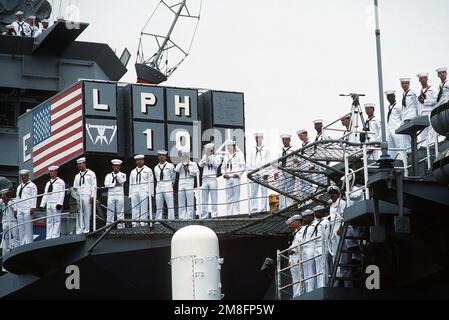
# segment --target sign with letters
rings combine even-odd
[[[133,119],[136,120],[144,120],[151,121],[156,120],[165,121],[165,104],[164,89],[160,87],[144,85],[132,85]]]
[[[19,129],[19,162],[20,168],[30,169],[33,180],[47,173],[47,168],[52,165],[63,165],[85,154],[92,156],[96,154],[130,159],[136,154],[156,156],[158,150],[167,149],[172,157],[178,157],[182,151],[191,152],[191,157],[197,160],[201,153],[202,145],[213,137],[221,145],[228,136],[236,138],[240,149],[244,150],[244,142],[238,134],[230,133],[225,128],[244,129],[243,104],[243,94],[214,91],[214,101],[210,106],[213,110],[214,121],[224,125],[207,130],[204,126],[203,105],[198,103],[198,91],[194,89],[173,88],[136,84],[119,84],[111,82],[86,80],[77,83],[36,107],[31,111],[19,117],[18,125]]]

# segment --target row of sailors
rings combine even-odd
[[[436,87],[429,84],[429,73],[421,73],[417,75],[421,88],[418,95],[411,87],[411,78],[400,78],[401,87],[403,91],[400,103],[397,103],[396,94],[395,90],[389,90],[385,92],[386,98],[389,103],[387,117],[387,140],[389,148],[394,149],[409,149],[411,144],[410,137],[396,134],[396,130],[402,125],[416,117],[421,116],[429,116],[433,109],[448,102],[449,100],[449,82],[447,76],[447,67],[437,68],[436,72],[441,81],[440,85]],[[365,142],[381,142],[381,134],[380,123],[375,117],[375,105],[371,103],[365,104],[365,109],[368,118],[363,125],[363,131],[368,132],[365,139],[358,139],[351,125],[351,115],[346,115],[341,118],[342,125],[346,128],[344,139],[348,141],[356,143]],[[422,146],[427,146],[436,142],[436,133],[431,126],[422,131],[418,139]],[[394,156],[398,153],[394,151],[390,154]]]
[[[327,189],[331,199],[331,203],[329,208],[319,205],[312,210],[308,209],[301,213],[290,217],[286,222],[293,235],[293,239],[289,248],[289,263],[292,280],[292,288],[294,297],[301,295],[301,293],[306,293],[325,286],[331,270],[341,236],[343,224],[343,212],[347,204],[341,197],[341,190],[336,186],[332,186]],[[343,253],[340,262],[344,264],[349,264],[353,260],[360,260],[359,243],[357,240],[350,240],[346,239],[343,245]],[[349,267],[339,267],[337,275],[346,279],[351,277],[352,271]],[[351,236],[358,236],[358,231],[350,227],[347,234]],[[344,284],[345,287],[352,287],[351,281],[345,279]],[[303,291],[301,291],[301,281],[303,284]]]
[[[5,27],[6,31],[2,33],[2,35],[19,36],[26,37],[30,37],[34,38],[38,36],[43,32],[49,28],[49,20],[44,18],[41,22],[43,26],[39,27],[39,23],[37,21],[36,16],[29,16],[27,21],[25,21],[23,15],[23,11],[18,11],[15,13],[16,17],[16,21]]]
[[[158,163],[153,170],[145,165],[144,155],[135,155],[136,168],[131,171],[129,179],[129,197],[131,201],[133,226],[146,225],[143,221],[149,219],[149,195],[154,196],[156,203],[156,219],[162,221],[164,202],[168,209],[168,220],[175,219],[173,186],[178,173],[178,206],[180,219],[194,219],[194,182],[203,167],[203,176],[201,188],[202,198],[201,219],[209,217],[209,198],[211,205],[211,218],[217,217],[218,213],[217,205],[218,191],[217,171],[221,164],[223,177],[226,181],[226,192],[227,214],[240,214],[240,182],[242,173],[246,170],[244,156],[237,149],[234,141],[228,140],[227,145],[228,152],[222,158],[214,154],[214,143],[207,144],[204,148],[204,152],[201,161],[197,164],[189,159],[189,153],[182,153],[182,162],[175,166],[167,160],[168,153],[165,149],[158,151]],[[0,201],[0,208],[2,213],[3,230],[10,228],[15,231],[10,235],[21,245],[33,242],[32,217],[37,207],[38,190],[35,184],[29,180],[29,170],[20,170],[20,175],[22,182],[17,188],[15,200],[9,199],[9,190],[3,190],[5,200]],[[79,196],[78,204],[81,214],[76,214],[76,234],[89,233],[94,199],[98,190],[96,174],[87,167],[86,157],[76,160],[79,172],[74,179],[73,185]],[[45,186],[44,193],[40,207],[47,212],[47,239],[60,237],[61,213],[64,201],[66,188],[65,182],[58,175],[58,166],[52,166],[48,168],[50,179]],[[105,176],[104,186],[108,189],[107,212],[107,224],[113,224],[116,215],[118,220],[124,219],[124,186],[127,180],[127,175],[120,171],[122,161],[115,158],[112,162],[112,172]],[[154,182],[156,182],[156,190],[154,191]],[[257,206],[253,211],[259,211]]]

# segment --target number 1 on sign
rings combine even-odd
[[[148,129],[142,132],[147,136],[147,149],[149,150],[153,150],[152,132],[152,129]]]

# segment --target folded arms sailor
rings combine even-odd
[[[214,147],[215,147],[213,143],[209,143],[204,146],[203,156],[198,165],[199,167],[203,168],[202,177],[202,184],[201,188],[202,196],[202,206],[201,219],[205,219],[208,218],[209,210],[209,198],[210,196],[211,210],[211,217],[214,218],[218,216],[218,208],[217,210],[218,193],[217,170],[220,164],[220,158],[214,154]]]
[[[226,183],[226,191],[227,215],[240,214],[240,198],[241,180],[241,176],[245,170],[246,166],[243,154],[237,150],[236,146],[236,142],[232,140],[227,140],[226,144],[227,146],[227,151],[224,157],[222,167],[223,178],[225,179]]]
[[[255,170],[263,166],[269,162],[270,158],[270,152],[267,147],[263,145],[264,134],[260,132],[256,132],[254,136],[256,142],[255,146],[249,154],[249,158],[248,169],[251,171]],[[250,198],[251,212],[263,212],[267,211],[267,196],[268,192],[267,188],[260,184],[254,182],[250,182]],[[254,176],[262,182],[266,182],[268,178],[268,175],[263,175],[257,174]]]
[[[182,152],[181,157],[181,162],[176,166],[175,170],[179,177],[178,188],[178,211],[179,219],[184,220],[194,220],[194,186],[196,178],[199,174],[199,170],[198,165],[194,162],[190,160],[190,152]]]
[[[173,188],[176,178],[175,168],[173,164],[167,161],[168,151],[164,150],[158,150],[158,157],[159,163],[155,166],[154,171],[155,178],[157,183],[156,186],[156,220],[163,220],[163,213],[164,199],[168,209],[168,220],[174,220],[175,218],[174,201]]]
[[[22,182],[18,187],[16,195],[17,195],[16,202],[15,202],[17,214],[17,218],[19,233],[20,245],[28,244],[33,242],[33,231],[32,216],[36,210],[37,204],[37,188],[35,184],[29,180],[29,170],[24,169],[19,172]]]
[[[89,233],[90,231],[90,221],[92,213],[92,209],[94,204],[94,199],[96,195],[97,191],[97,180],[96,176],[94,172],[87,168],[86,158],[83,157],[77,160],[77,165],[79,172],[75,177],[74,182],[74,187],[78,192],[79,196],[78,205],[81,213],[76,215],[76,234]]]
[[[62,179],[58,177],[59,166],[52,166],[48,168],[50,179],[47,183],[45,187],[45,191],[40,206],[42,209],[46,207],[47,219],[47,230],[46,239],[52,239],[60,237],[61,224],[61,215],[64,202],[65,194],[65,183]]]
[[[145,156],[140,154],[134,157],[136,164],[136,168],[131,171],[129,189],[129,198],[131,199],[132,215],[132,220],[147,220],[154,217],[149,217],[149,197],[154,195],[154,179],[152,170],[145,165]],[[148,224],[144,222],[133,222],[132,227],[141,226],[145,226]]]
[[[112,166],[112,172],[106,175],[104,183],[105,187],[108,189],[107,210],[107,219],[106,224],[109,225],[115,222],[115,215],[117,215],[117,220],[125,220],[124,211],[124,185],[127,179],[126,174],[120,171],[122,161],[118,159],[111,160]],[[120,223],[116,228],[120,229],[124,228],[124,224]]]

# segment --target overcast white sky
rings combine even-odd
[[[202,17],[191,55],[166,84],[171,86],[207,88],[245,92],[246,105],[246,123],[249,134],[252,129],[265,129],[271,133],[268,143],[273,149],[280,149],[280,142],[276,130],[294,133],[301,128],[309,128],[314,138],[312,119],[321,118],[328,122],[349,111],[350,102],[345,98],[337,97],[339,93],[359,92],[368,94],[362,102],[378,102],[377,72],[374,30],[373,0],[224,0],[204,0]],[[400,90],[398,77],[413,77],[413,87],[419,91],[416,73],[429,71],[431,84],[438,84],[435,69],[440,66],[449,65],[449,32],[447,16],[449,9],[449,0],[379,0],[380,8],[385,89]],[[122,81],[135,82],[134,63],[140,31],[159,0],[99,0],[93,1],[79,0],[80,20],[89,22],[90,26],[80,39],[107,43],[120,54],[126,46],[133,54],[128,73]],[[294,136],[293,144],[299,148],[299,140]]]

